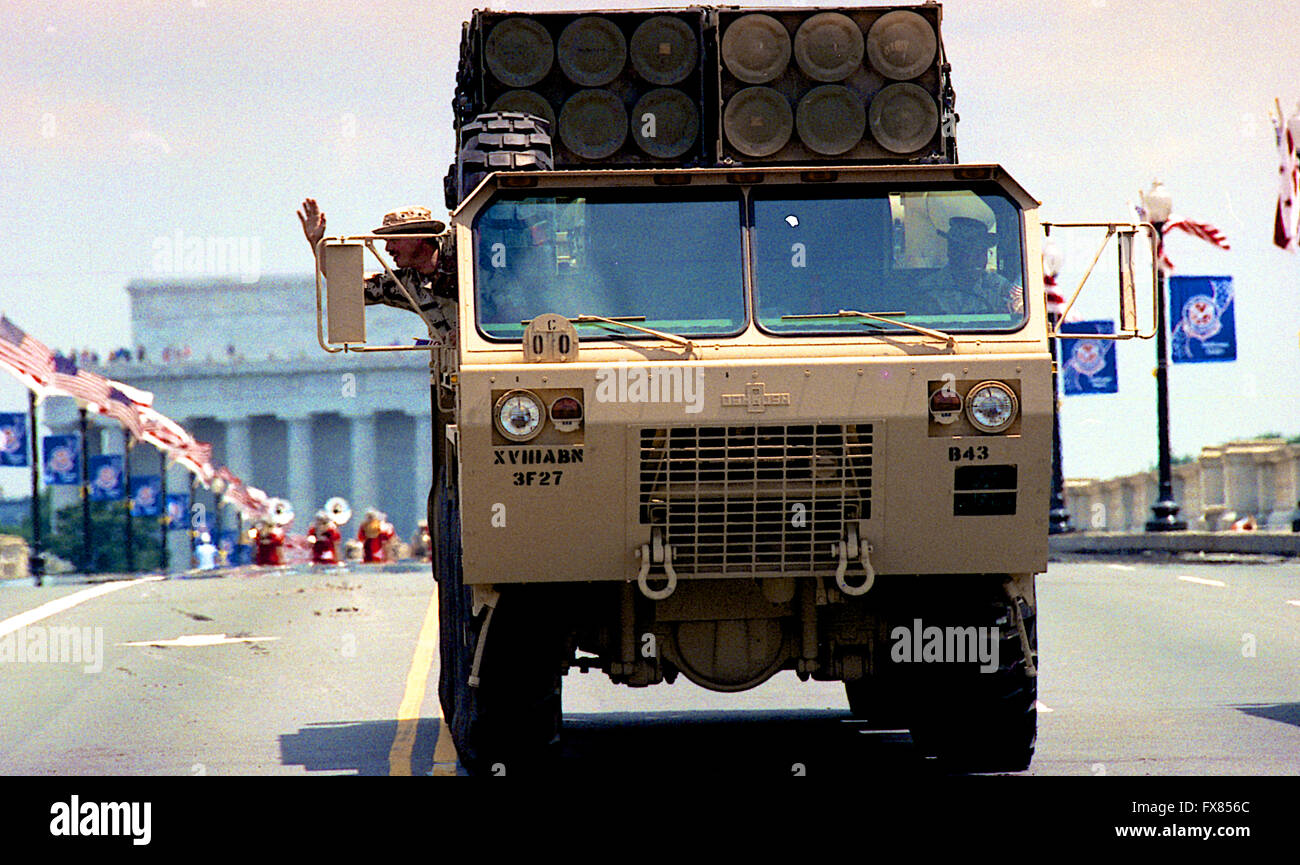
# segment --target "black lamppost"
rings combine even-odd
[[[1147,532],[1179,531],[1187,530],[1187,522],[1178,519],[1179,505],[1173,500],[1169,435],[1168,363],[1167,354],[1165,281],[1163,268],[1157,266],[1156,304],[1157,316],[1157,366],[1156,370],[1159,455],[1158,460],[1159,487],[1158,500],[1152,507],[1153,517],[1146,524]],[[1163,231],[1172,209],[1171,197],[1160,181],[1155,181],[1150,190],[1141,194],[1146,217],[1155,228],[1158,236],[1157,257],[1162,258]]]
[[[1053,447],[1052,486],[1049,516],[1049,535],[1061,534],[1075,531],[1070,522],[1070,514],[1065,505],[1060,420],[1061,400],[1058,381],[1059,353],[1059,340],[1051,336],[1049,340],[1052,359],[1053,424]],[[1047,235],[1042,250],[1042,267],[1045,286],[1050,290],[1055,284],[1063,263],[1063,256],[1058,246]],[[1054,331],[1059,321],[1057,312],[1049,312],[1049,332]]]

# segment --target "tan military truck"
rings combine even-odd
[[[460,152],[446,182],[459,283],[459,340],[434,352],[435,396],[444,408],[433,458],[440,463],[431,514],[442,627],[440,697],[462,761],[471,771],[526,769],[555,752],[561,727],[561,681],[575,667],[636,688],[685,678],[717,692],[748,690],[782,671],[844,683],[852,712],[872,723],[909,728],[920,751],[967,770],[1024,770],[1036,739],[1035,576],[1046,568],[1053,396],[1037,202],[998,165],[956,163],[954,96],[940,36],[939,5],[828,9],[717,8],[550,14],[479,12],[465,26],[456,104]],[[323,243],[330,349],[361,350],[360,237]]]

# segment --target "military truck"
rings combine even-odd
[[[441,627],[439,696],[462,762],[472,772],[511,772],[544,764],[558,749],[563,676],[593,670],[634,688],[672,682],[679,676],[720,693],[750,689],[787,670],[804,680],[843,681],[852,713],[873,725],[910,729],[919,751],[963,770],[1023,771],[1033,757],[1036,733],[1035,575],[1045,570],[1054,393],[1037,202],[1000,165],[957,162],[955,97],[941,36],[941,6],[772,9],[718,8],[562,13],[475,12],[464,28],[455,102],[458,154],[444,181],[459,285],[457,341],[434,349],[436,490],[430,499]],[[360,236],[323,242],[330,350],[361,350]]]

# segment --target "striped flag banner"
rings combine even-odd
[[[1044,274],[1044,281],[1047,303],[1047,311],[1050,316],[1058,317],[1064,312],[1066,301],[1058,286],[1056,277]]]
[[[31,337],[5,317],[0,315],[0,365],[21,380],[27,388],[43,395],[48,386],[52,372],[53,354],[47,346]]]
[[[1216,227],[1210,224],[1179,217],[1171,217],[1165,226],[1165,232],[1172,230],[1180,230],[1193,235],[1222,249],[1229,250],[1230,246],[1222,232]]]
[[[1174,272],[1174,265],[1167,253],[1166,240],[1170,232],[1176,230],[1185,232],[1208,242],[1221,249],[1229,250],[1230,246],[1224,234],[1216,227],[1211,224],[1192,220],[1172,215],[1164,225],[1158,245],[1158,258],[1161,271],[1167,274]],[[1142,219],[1146,219],[1145,212],[1139,206],[1136,210]]]
[[[205,442],[195,442],[186,447],[179,455],[175,456],[176,460],[195,474],[204,486],[210,486],[212,481],[215,477],[215,470],[212,463],[212,444]]]
[[[55,356],[53,360],[53,373],[50,380],[50,389],[60,395],[74,397],[86,403],[92,410],[102,413],[109,400],[111,388],[107,379],[90,372],[80,370],[75,360],[69,357]]]
[[[1279,154],[1279,192],[1275,215],[1274,244],[1285,251],[1295,252],[1300,246],[1300,157],[1300,105],[1290,119],[1284,122],[1281,113],[1280,103],[1278,103],[1279,116],[1274,122]]]
[[[145,406],[138,409],[142,425],[141,440],[170,453],[174,451],[183,451],[195,442],[194,438],[179,424],[149,406]]]
[[[215,477],[223,482],[223,487],[220,493],[222,500],[233,504],[246,519],[255,519],[270,515],[269,497],[260,489],[246,485],[239,477],[235,475],[225,466],[216,468]]]
[[[100,408],[100,412],[116,420],[129,431],[138,440],[142,439],[144,431],[142,419],[139,412],[140,408],[133,400],[116,387],[110,386],[108,402]]]
[[[269,498],[262,490],[246,485],[224,467],[213,469],[211,444],[198,441],[180,425],[152,407],[154,397],[152,393],[80,368],[75,359],[54,354],[47,346],[30,336],[6,317],[0,314],[0,369],[7,369],[30,389],[42,395],[52,393],[78,399],[89,409],[116,420],[137,439],[158,447],[196,476],[207,487],[220,476],[230,489],[228,496],[247,518],[269,513]]]

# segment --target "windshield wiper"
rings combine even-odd
[[[871,322],[882,322],[895,325],[944,341],[945,347],[951,349],[955,344],[955,339],[950,335],[944,332],[908,323],[897,319],[908,313],[897,311],[868,313],[855,310],[846,310],[840,309],[836,313],[785,315],[781,316],[781,320],[802,320],[851,317],[865,319]]]
[[[633,321],[644,321],[646,316],[622,316],[613,318],[587,314],[580,314],[569,320],[575,323],[591,323],[599,325],[609,324],[634,330],[666,340],[683,346],[693,351],[696,347],[693,341],[675,334],[657,330],[629,323]]]

